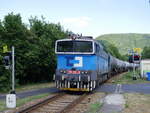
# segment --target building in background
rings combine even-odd
[[[141,74],[142,79],[143,78],[147,78],[148,76],[147,77],[147,72],[150,72],[150,59],[145,59],[147,60],[141,60],[140,66]]]

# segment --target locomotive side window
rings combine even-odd
[[[96,53],[100,53],[100,48],[98,44],[94,44],[96,45]]]
[[[61,41],[57,42],[57,52],[93,52],[93,45],[92,41]]]

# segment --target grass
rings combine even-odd
[[[123,109],[122,113],[150,113],[150,100],[149,102],[150,98],[150,95],[146,94],[132,93],[125,93],[124,95],[126,102],[124,110]]]
[[[17,105],[15,106],[19,107],[27,103],[35,100],[38,99],[45,97],[49,95],[49,93],[44,93],[46,94],[35,95],[37,96],[32,96],[25,98],[21,99],[17,99]],[[8,108],[6,108],[6,105],[5,100],[0,100],[0,111],[8,110]]]
[[[125,107],[126,108],[130,107],[129,106],[126,102]]]
[[[54,86],[54,83],[50,82],[52,83],[48,82],[50,83],[40,83],[30,84],[22,86],[17,87],[16,90],[17,92],[22,91],[31,90],[35,89],[46,88]]]
[[[6,105],[4,100],[0,100],[0,111],[2,111],[6,109]]]
[[[100,109],[102,107],[102,103],[98,102],[95,103],[90,105],[90,107],[87,113],[97,113]]]
[[[44,88],[48,88],[54,86],[54,83],[50,82],[48,83],[39,83],[29,84],[21,86],[16,87],[16,92],[20,92],[30,90],[34,90]],[[0,94],[3,94],[8,92],[0,92]]]
[[[111,83],[118,84],[131,84],[144,83],[150,83],[150,81],[144,80],[146,79],[141,79],[138,73],[140,72],[138,71],[136,71],[135,74],[137,78],[137,80],[133,80],[133,72],[127,72],[115,77],[110,80]]]

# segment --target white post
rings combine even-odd
[[[15,61],[14,57],[15,51],[14,53],[15,50],[13,45],[12,48],[12,63],[11,67],[12,73],[12,90],[9,95],[8,93],[6,96],[6,104],[7,108],[15,108],[16,106],[16,100],[15,87]]]
[[[15,91],[15,61],[14,57],[15,53],[15,49],[13,45],[12,47],[12,91]]]
[[[133,80],[136,80],[135,70],[135,66],[134,55],[134,53],[135,55],[134,50],[132,55],[133,57],[132,56],[133,64]]]

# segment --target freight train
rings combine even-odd
[[[58,40],[57,40],[55,44],[55,52],[57,56],[57,67],[54,79],[55,79],[55,83],[57,88],[61,90],[80,91],[91,91],[96,88],[99,84],[108,79],[114,74],[126,71],[133,68],[133,64],[131,64],[125,61],[120,60],[107,53],[99,42],[95,40],[90,36],[79,36],[73,35],[66,39]]]

